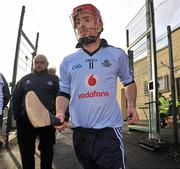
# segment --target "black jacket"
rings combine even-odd
[[[25,103],[25,99],[26,93],[30,91],[34,91],[42,103],[50,112],[55,113],[55,100],[59,90],[59,80],[57,76],[52,75],[48,74],[48,71],[46,70],[44,71],[31,73],[23,77],[16,85],[12,95],[11,105],[11,109],[13,116],[14,114],[14,119],[16,119],[22,115],[26,114]]]
[[[4,85],[2,89],[3,95],[3,109],[6,107],[9,101],[10,97],[10,93],[7,81],[6,80],[2,73],[0,73],[0,75],[2,78]]]

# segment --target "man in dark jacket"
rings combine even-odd
[[[5,78],[1,72],[0,74],[0,148],[1,148],[4,142],[2,130],[3,118],[3,109],[6,107],[8,103],[10,98],[10,94],[8,84]]]
[[[49,74],[47,69],[48,65],[48,59],[43,55],[36,55],[33,60],[33,68],[34,72],[22,77],[16,86],[12,96],[11,107],[12,105],[12,112],[16,121],[17,125],[17,138],[21,156],[23,169],[35,169],[35,160],[34,156],[35,152],[35,144],[37,136],[39,136],[39,145],[38,147],[41,153],[40,157],[41,159],[41,169],[52,169],[53,153],[53,147],[55,143],[55,128],[52,126],[43,127],[39,128],[34,128],[28,119],[26,110],[25,105],[25,98],[26,94],[30,91],[34,91],[40,100],[43,105],[47,108],[49,112],[55,113],[55,101],[59,88],[59,79],[55,76]]]

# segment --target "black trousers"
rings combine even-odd
[[[0,128],[2,128],[3,122],[3,115],[4,114],[0,115]]]
[[[125,169],[125,155],[124,142],[122,136],[122,132],[121,128],[114,128],[94,129],[90,129],[78,127],[73,130],[73,143],[77,158],[84,168],[85,169]]]
[[[29,121],[27,117],[27,116],[24,115],[17,119],[16,123],[17,125],[17,138],[20,151],[23,169],[35,169],[35,148],[36,144],[35,143],[38,136],[39,138],[39,143],[38,148],[42,154],[40,156],[41,162],[40,161],[41,169],[52,169],[53,155],[53,146],[55,143],[55,131],[54,127],[51,126],[39,128],[34,128]]]

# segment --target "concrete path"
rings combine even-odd
[[[173,136],[172,129],[164,129],[161,131],[163,139],[167,140],[169,139],[171,143],[164,144],[159,151],[150,151],[139,146],[138,142],[141,140],[145,140],[149,137],[147,132],[132,131],[128,131],[126,128],[123,132],[125,144],[126,152],[127,169],[180,169],[180,144],[176,148],[172,144],[172,140]],[[72,130],[66,129],[59,137],[56,144],[54,148],[54,163],[53,169],[83,169],[79,163],[75,155],[72,144]],[[10,138],[9,148],[4,147],[0,151],[0,169],[22,169],[20,160],[20,156],[16,138],[16,133],[11,133]],[[40,169],[39,164],[40,163],[39,156],[39,152],[40,151],[36,150],[36,156],[35,154],[36,162],[36,169]],[[180,137],[180,132],[179,135]]]

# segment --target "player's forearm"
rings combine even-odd
[[[56,101],[56,114],[63,113],[63,115],[66,111],[69,105],[69,99],[63,96],[57,96]]]
[[[133,83],[125,87],[125,93],[127,100],[128,108],[136,108],[136,102],[137,92],[137,88],[135,83]]]

